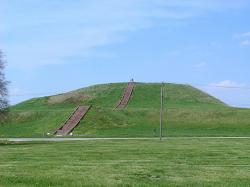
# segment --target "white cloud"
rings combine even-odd
[[[216,87],[228,87],[243,88],[247,86],[247,85],[246,83],[242,83],[236,82],[229,80],[225,80],[220,82],[214,83],[209,84],[209,86]]]
[[[247,1],[241,0],[237,1],[231,0],[202,0],[204,1],[192,0],[130,0],[120,1],[114,0],[98,1],[100,0],[86,1],[71,1],[73,2],[55,0],[51,1],[46,1],[38,0],[34,1],[28,0],[15,0],[11,1],[7,0],[2,0],[0,4],[1,9],[0,14],[2,28],[0,33],[4,39],[6,35],[12,36],[11,41],[5,40],[2,45],[5,49],[8,59],[10,67],[28,68],[33,67],[37,67],[48,64],[52,64],[63,63],[66,58],[73,56],[80,56],[83,60],[93,55],[96,48],[125,40],[125,33],[153,27],[154,22],[153,20],[161,18],[161,19],[182,21],[214,11],[221,11],[244,6]]]
[[[249,37],[250,36],[250,32],[247,32],[239,34],[240,37]]]
[[[241,41],[241,43],[240,43],[242,46],[246,46],[250,45],[250,40],[248,39]]]
[[[250,32],[243,32],[245,33],[236,34],[235,37],[236,39],[240,40],[240,45],[243,46],[249,46],[250,44]]]
[[[233,81],[231,80],[225,80],[218,82],[209,84],[208,86],[200,86],[199,88],[221,100],[226,103],[232,106],[239,107],[250,107],[249,98],[250,91],[249,89],[249,85],[245,83]]]
[[[199,9],[213,11],[220,11],[228,9],[234,9],[241,8],[249,3],[247,0],[237,0],[239,1],[231,0],[219,0],[221,1],[215,0],[201,0],[203,1],[197,0],[167,0],[169,1],[163,0],[156,0],[153,2],[159,3],[162,5],[168,6],[171,7],[183,7],[191,9]]]
[[[207,62],[201,62],[197,64],[194,66],[198,68],[203,68],[207,66]]]

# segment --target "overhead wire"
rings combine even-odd
[[[231,89],[235,89],[250,90],[250,87],[248,86],[228,86],[218,85],[208,84],[192,83],[188,83],[174,82],[170,82],[173,84],[178,84],[194,86],[203,87],[220,88]],[[12,97],[27,96],[31,96],[48,95],[58,95],[69,92],[71,91],[62,91],[60,92],[35,92],[16,94],[10,94],[8,95]]]
[[[168,83],[177,84],[193,86],[199,88],[203,87],[212,88],[230,89],[246,90],[250,90],[250,87],[246,86],[229,86],[208,84],[194,83],[188,83],[174,82],[170,82]],[[53,96],[59,95],[70,92],[71,91],[65,91],[65,90],[61,92],[37,92],[31,93],[33,92],[28,93],[16,94],[9,94],[9,97],[43,97],[52,95]],[[245,103],[243,104],[236,104],[239,106],[250,106],[250,103]],[[250,98],[249,99],[250,101]]]

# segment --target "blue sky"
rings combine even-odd
[[[250,0],[125,0],[121,1],[113,0],[28,0],[0,0],[0,47],[3,51],[8,64],[6,71],[7,77],[11,82],[10,87],[10,99],[13,104],[29,98],[63,92],[99,83],[128,81],[132,76],[136,81],[149,82],[168,82],[189,83],[212,94],[227,103],[235,106],[250,107],[250,51]],[[238,88],[220,88],[225,86]]]

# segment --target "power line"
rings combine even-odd
[[[193,83],[189,83],[173,82],[169,82],[172,84],[178,84],[194,86],[201,87],[216,88],[231,89],[235,89],[250,90],[250,87],[246,86],[229,86],[217,85],[207,84]],[[65,93],[72,92],[70,91],[62,91],[60,92],[34,92],[18,94],[9,94],[10,97],[15,97],[32,96],[36,96],[53,95],[59,95]]]
[[[219,88],[234,89],[241,89],[250,90],[250,87],[247,87],[243,86],[245,87],[235,86],[229,86],[215,85],[210,85],[196,84],[191,84],[194,85],[204,87]]]

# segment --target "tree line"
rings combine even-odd
[[[7,110],[8,105],[8,101],[7,97],[8,95],[8,91],[7,87],[8,83],[5,78],[4,70],[5,68],[5,62],[4,60],[2,51],[0,51],[0,123],[5,118]]]

